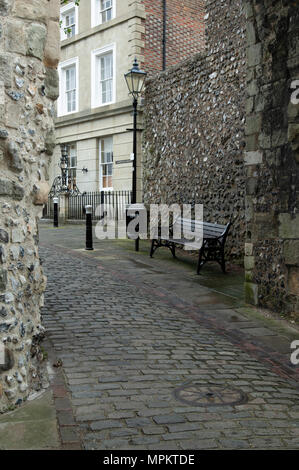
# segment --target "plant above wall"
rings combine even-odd
[[[70,3],[72,1],[74,1],[75,5],[78,6],[80,5],[80,0],[60,0],[61,5],[64,5]],[[65,28],[64,29],[65,34],[71,33],[71,29],[67,27]],[[58,22],[60,23],[60,28],[62,25],[62,21]]]

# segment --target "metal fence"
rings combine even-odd
[[[118,191],[86,192],[76,196],[69,196],[68,201],[68,220],[85,220],[85,213],[84,209],[86,205],[92,205],[92,216],[94,220],[100,219],[100,214],[96,212],[96,208],[101,205],[109,206],[114,212],[118,220],[121,216],[122,213],[125,217],[125,206],[131,203],[131,191]],[[54,214],[53,202],[49,197],[48,204],[44,207],[43,218],[48,218],[52,219]]]

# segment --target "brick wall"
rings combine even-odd
[[[204,49],[204,14],[205,16],[204,0],[166,0],[166,7],[166,67],[172,66],[193,55]],[[146,10],[145,33],[145,48],[144,53],[146,70],[151,74],[161,71],[163,67],[163,1],[142,0]]]

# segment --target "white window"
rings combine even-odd
[[[107,22],[108,21],[112,19],[112,0],[100,0],[100,7],[101,23]]]
[[[77,146],[76,144],[72,144],[70,145],[69,156],[69,173],[68,175],[71,180],[71,181],[76,182],[77,168]]]
[[[91,103],[92,108],[105,105],[115,102],[115,49],[114,44],[105,48],[96,50],[92,54],[92,80]]]
[[[92,16],[91,19],[92,27],[94,27],[98,25],[103,24],[111,20],[115,17],[115,0],[91,0],[92,4],[91,12]]]
[[[60,87],[60,93],[58,101],[58,116],[60,116],[76,112],[78,111],[78,58],[74,58],[59,64],[59,68],[58,69],[59,73]]]
[[[108,137],[100,140],[100,190],[113,190],[113,137]]]
[[[60,14],[61,28],[61,40],[69,39],[74,36],[78,33],[78,6],[76,6],[74,2],[70,2],[61,8]]]

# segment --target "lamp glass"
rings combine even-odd
[[[138,98],[139,95],[142,91],[144,87],[145,81],[147,75],[146,72],[141,71],[138,66],[137,60],[135,58],[135,61],[131,70],[131,71],[126,74],[125,75],[126,82],[129,90],[129,93],[132,94],[134,98]]]

